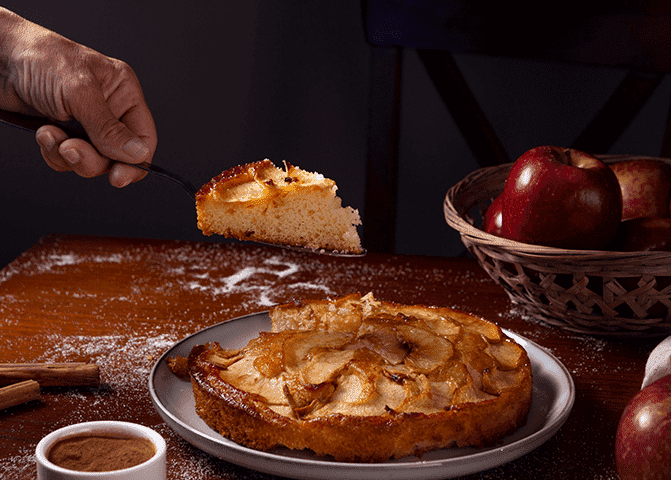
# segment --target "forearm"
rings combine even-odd
[[[1,6],[0,8],[0,54],[3,60],[8,56],[15,46],[15,40],[17,32],[20,28],[21,24],[27,20]]]
[[[31,23],[14,13],[0,6],[0,108],[15,111],[25,110],[25,106],[19,97],[13,84],[16,72],[16,56],[21,38],[27,35],[27,29]]]
[[[64,120],[68,119],[60,112],[53,111],[54,102],[58,100],[56,93],[48,90],[58,83],[58,77],[65,76],[70,72],[73,61],[86,49],[50,30],[27,20],[0,6],[0,109],[23,113],[44,115]]]

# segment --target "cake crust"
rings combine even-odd
[[[438,448],[488,445],[514,431],[524,423],[531,405],[532,381],[529,358],[523,348],[505,335],[496,325],[465,313],[445,308],[377,302],[370,294],[364,297],[356,294],[324,301],[291,303],[271,309],[272,332],[263,332],[241,350],[224,349],[216,342],[194,347],[188,359],[189,371],[196,401],[196,411],[210,427],[237,443],[263,451],[282,446],[294,449],[309,449],[321,456],[328,455],[339,461],[376,462],[422,454]]]

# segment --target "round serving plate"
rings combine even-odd
[[[163,354],[152,369],[149,380],[151,398],[158,413],[177,434],[196,447],[216,457],[250,469],[291,478],[323,480],[344,479],[360,480],[371,479],[375,480],[436,479],[452,478],[488,470],[518,458],[542,445],[558,431],[569,415],[575,399],[575,386],[567,369],[556,357],[530,340],[506,330],[503,331],[525,348],[531,361],[533,377],[533,400],[526,424],[494,446],[483,448],[468,447],[435,450],[420,457],[411,457],[374,464],[340,462],[317,456],[308,451],[294,451],[282,448],[267,452],[257,451],[231,441],[210,428],[196,413],[191,383],[174,375],[164,361],[170,357],[187,356],[194,345],[217,341],[225,348],[241,348],[262,331],[270,331],[270,317],[266,311],[229,320],[204,329],[180,341]]]

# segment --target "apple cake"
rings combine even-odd
[[[411,455],[420,455],[437,448],[489,445],[519,428],[524,422],[530,408],[532,393],[531,367],[526,351],[491,322],[453,309],[415,305],[402,305],[377,301],[370,293],[365,296],[354,294],[334,299],[285,304],[271,309],[272,331],[261,333],[241,349],[224,349],[216,342],[195,346],[189,355],[188,364],[198,414],[212,429],[242,445],[263,451],[282,446],[292,449],[308,449],[320,456],[331,456],[338,461],[379,462]]]
[[[260,242],[358,254],[363,252],[356,226],[362,224],[358,211],[350,207],[343,207],[341,199],[336,194],[336,183],[320,174],[307,172],[284,161],[284,169],[277,168],[268,158],[260,161],[238,166],[225,171],[203,186],[196,194],[196,202],[198,225],[205,235],[219,234],[226,237]]]

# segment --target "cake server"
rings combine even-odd
[[[0,109],[0,122],[13,127],[32,132],[36,132],[41,127],[45,125],[54,125],[62,129],[70,138],[78,138],[91,142],[83,127],[78,122],[74,121],[59,123],[53,122],[46,118],[7,111]],[[127,164],[169,180],[179,185],[188,193],[192,200],[195,200],[195,196],[199,189],[194,186],[190,181],[172,172],[166,170],[151,163],[144,162],[136,164]],[[256,242],[257,243],[298,251],[314,253],[324,255],[344,257],[358,257],[363,256],[367,253],[365,249],[360,253],[351,253],[320,249],[317,250],[306,247],[260,242]]]

